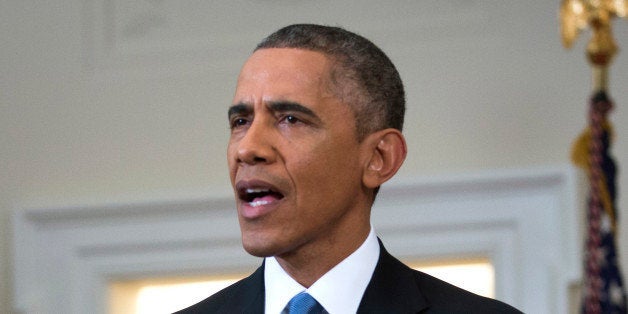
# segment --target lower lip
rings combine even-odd
[[[251,202],[240,202],[240,213],[243,218],[250,219],[255,219],[265,215],[274,210],[277,206],[280,200],[273,197],[267,197],[257,199]]]

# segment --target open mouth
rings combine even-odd
[[[285,196],[283,194],[270,187],[249,187],[243,186],[238,188],[238,198],[243,201],[247,203],[250,207],[255,207],[269,204],[281,199]]]

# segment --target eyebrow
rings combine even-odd
[[[298,112],[304,114],[317,121],[322,121],[315,112],[303,105],[296,102],[290,101],[279,100],[277,101],[269,101],[267,105],[270,111],[275,112]],[[245,115],[249,114],[253,112],[253,107],[251,104],[240,102],[242,103],[237,103],[231,106],[228,111],[228,116],[229,118],[235,115]]]
[[[231,106],[228,111],[228,118],[230,119],[232,116],[237,115],[250,114],[253,110],[251,105],[243,103],[238,103]]]

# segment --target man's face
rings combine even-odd
[[[350,221],[367,215],[362,208],[357,209],[361,195],[364,191],[361,180],[365,153],[356,137],[354,114],[348,105],[342,103],[330,90],[330,60],[323,54],[307,50],[282,48],[257,50],[246,62],[240,74],[232,106],[229,110],[231,134],[227,152],[231,182],[234,189],[244,248],[252,255],[267,256],[293,253],[302,247],[336,242],[339,235],[350,236],[352,223],[357,224],[365,221]]]

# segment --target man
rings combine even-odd
[[[244,65],[239,76],[233,102],[228,112],[231,134],[227,152],[231,182],[235,193],[243,246],[249,254],[266,258],[263,264],[253,275],[178,313],[495,313],[519,313],[513,308],[500,302],[481,297],[409,268],[387,253],[370,225],[370,210],[380,186],[394,175],[401,166],[406,156],[406,143],[401,132],[405,108],[405,95],[399,74],[387,56],[367,39],[340,28],[300,24],[282,28],[262,41]],[[297,307],[313,307],[312,312],[299,312]]]

